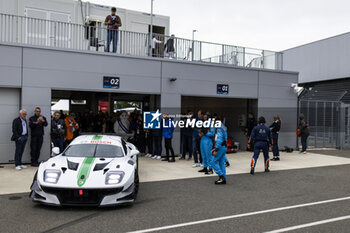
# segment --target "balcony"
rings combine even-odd
[[[101,23],[96,26],[84,25],[39,19],[0,13],[0,43],[13,43],[37,46],[44,46],[56,48],[69,49],[81,51],[93,51],[105,53],[107,33],[106,27]],[[204,63],[208,63],[221,64],[238,67],[257,68],[263,69],[282,70],[282,66],[283,58],[282,53],[272,51],[229,45],[186,39],[176,37],[174,41],[175,55],[173,59]],[[149,51],[149,34],[118,30],[118,38],[117,54],[145,57],[150,56]],[[158,43],[155,49],[155,57],[166,59],[171,59],[164,50],[164,46],[169,37],[164,35],[157,35],[161,43]]]

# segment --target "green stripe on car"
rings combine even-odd
[[[95,159],[94,157],[88,157],[86,158],[85,158],[79,170],[77,179],[78,177],[77,183],[79,187],[82,187],[85,183],[88,177],[93,163]]]
[[[102,136],[100,135],[95,135],[93,138],[93,140],[101,140],[102,138]]]

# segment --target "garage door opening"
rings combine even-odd
[[[191,111],[195,114],[197,114],[198,110],[202,110],[204,112],[209,112],[211,115],[216,114],[224,119],[228,132],[228,136],[232,142],[238,142],[239,144],[240,150],[245,150],[247,143],[247,138],[245,135],[245,130],[248,113],[252,112],[256,117],[257,109],[257,99],[247,99],[225,98],[198,97],[186,96],[182,96],[181,102],[182,104],[181,110],[184,115],[189,111]]]
[[[136,113],[140,114],[144,111],[152,111],[160,108],[160,95],[136,94],[104,92],[89,92],[52,90],[51,111],[52,116],[55,111],[60,111],[62,114],[62,119],[69,114],[74,113],[76,121],[79,123],[80,127],[79,132],[114,133],[113,125],[118,120],[119,116],[122,112],[126,112],[129,116]]]

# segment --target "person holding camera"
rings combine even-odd
[[[52,142],[54,145],[54,147],[58,147],[60,149],[60,153],[63,152],[65,135],[66,135],[66,125],[64,121],[60,118],[61,116],[60,111],[59,113],[58,111],[54,113],[54,117],[51,123],[51,138]]]
[[[113,53],[116,53],[117,51],[118,37],[118,30],[122,25],[122,23],[120,18],[117,14],[116,16],[116,9],[117,8],[113,7],[111,9],[111,14],[107,16],[104,23],[107,27],[107,43],[105,51],[108,52],[110,52],[110,45],[112,41],[113,43]]]
[[[38,161],[40,156],[40,154],[41,148],[43,143],[44,127],[47,127],[48,123],[45,117],[41,115],[41,111],[40,107],[36,107],[33,116],[29,118],[29,126],[31,130],[31,140],[30,144],[31,150],[31,166],[36,167],[40,166]]]
[[[65,140],[65,148],[67,147],[74,138],[75,134],[75,131],[79,129],[79,124],[76,122],[75,117],[75,113],[72,113],[66,117],[64,121],[67,129]]]

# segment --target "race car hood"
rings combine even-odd
[[[46,162],[40,164],[38,170],[37,179],[40,185],[49,187],[64,188],[114,188],[123,186],[134,172],[134,163],[126,157],[116,158],[105,158],[83,157],[69,157],[60,155],[46,161]],[[106,183],[106,178],[107,174],[113,172],[118,172],[124,175],[120,183],[112,185]],[[56,184],[45,182],[44,177],[45,170],[59,171],[59,178]]]

